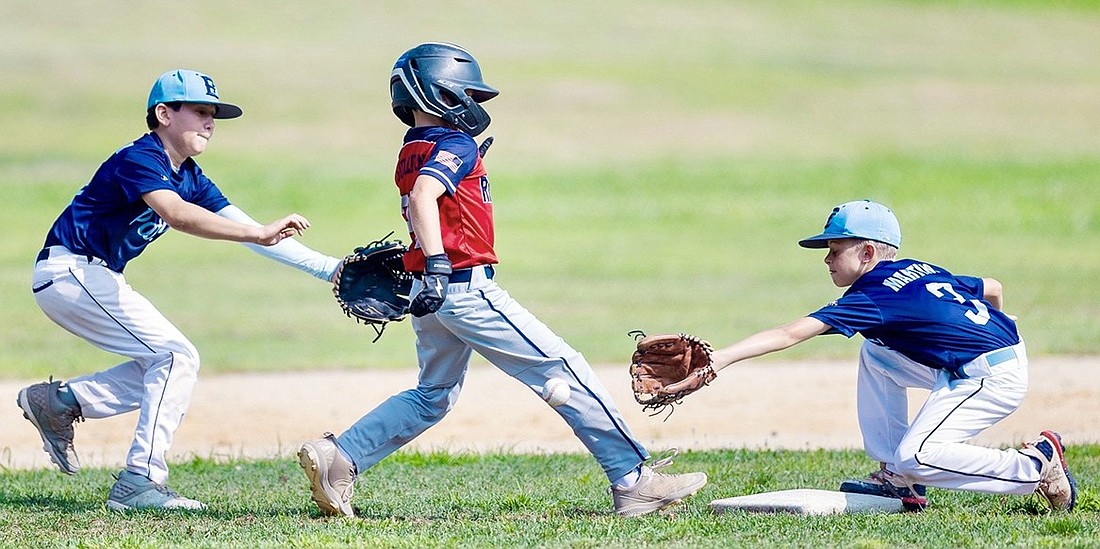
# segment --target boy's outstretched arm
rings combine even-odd
[[[716,351],[712,354],[713,368],[718,371],[734,363],[791,347],[827,331],[830,326],[812,317],[804,317],[784,325],[759,332],[731,345]]]
[[[268,224],[256,226],[242,223],[220,216],[201,207],[186,201],[175,192],[167,189],[157,189],[142,195],[143,200],[172,228],[188,234],[202,238],[252,243],[269,247],[285,239],[300,234],[310,226],[307,219],[297,214],[291,214]]]

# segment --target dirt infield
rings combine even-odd
[[[625,367],[598,367],[596,371],[612,393],[635,435],[654,453],[670,447],[685,449],[743,448],[861,448],[854,403],[855,362],[755,362],[728,368],[712,386],[694,395],[667,419],[643,414],[630,395]],[[200,376],[190,411],[177,435],[170,459],[290,456],[301,442],[327,431],[340,432],[379,402],[415,383],[414,371],[352,371]],[[566,425],[536,395],[489,365],[472,366],[461,398],[451,414],[409,446],[423,450],[524,452],[585,452]],[[976,442],[993,446],[1014,445],[1049,427],[1061,431],[1067,444],[1100,442],[1100,357],[1046,357],[1032,360],[1030,396],[1016,413],[982,435]],[[35,380],[0,382],[0,396],[7,404],[0,413],[0,467],[21,469],[51,467],[37,434],[14,403],[19,389]],[[76,426],[76,445],[84,466],[121,466],[137,415],[129,414],[109,419],[87,421]],[[924,392],[914,391],[910,400],[913,411],[923,402]]]

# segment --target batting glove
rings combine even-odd
[[[437,312],[445,301],[449,280],[449,276],[452,272],[452,265],[446,254],[427,256],[423,278],[423,287],[411,302],[409,308],[410,313],[415,317],[420,317]]]

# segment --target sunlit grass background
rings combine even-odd
[[[220,122],[210,149],[197,160],[231,200],[262,221],[296,210],[314,223],[302,241],[333,256],[403,227],[392,181],[393,160],[404,128],[388,109],[387,75],[396,56],[422,40],[450,40],[472,49],[500,96],[487,104],[496,142],[488,156],[498,230],[499,280],[519,300],[595,363],[624,363],[633,344],[626,331],[691,331],[721,344],[807,313],[837,297],[817,252],[797,248],[795,241],[819,230],[832,205],[872,197],[896,210],[904,231],[903,255],[922,257],[957,272],[999,278],[1006,286],[1006,308],[1017,315],[1032,354],[1096,354],[1100,346],[1100,74],[1100,15],[1095,2],[829,2],[622,1],[545,3],[509,0],[489,3],[326,2],[322,5],[274,2],[196,2],[183,6],[142,2],[54,3],[0,1],[0,125],[0,220],[5,231],[0,243],[0,376],[13,377],[67,376],[112,364],[115,359],[58,330],[38,310],[29,291],[30,266],[53,219],[109,153],[144,132],[143,111],[150,83],[164,70],[184,66],[213,74],[224,99],[242,105],[244,118]],[[371,331],[342,317],[326,284],[265,260],[234,244],[204,241],[171,231],[127,269],[127,279],[191,337],[202,353],[204,371],[412,366],[415,361],[408,323],[392,325],[376,345]],[[788,351],[784,358],[852,356],[856,342],[828,336]]]

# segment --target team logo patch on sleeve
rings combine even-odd
[[[436,154],[435,161],[449,168],[452,172],[457,173],[462,164],[462,160],[457,156],[447,151],[441,150]]]

